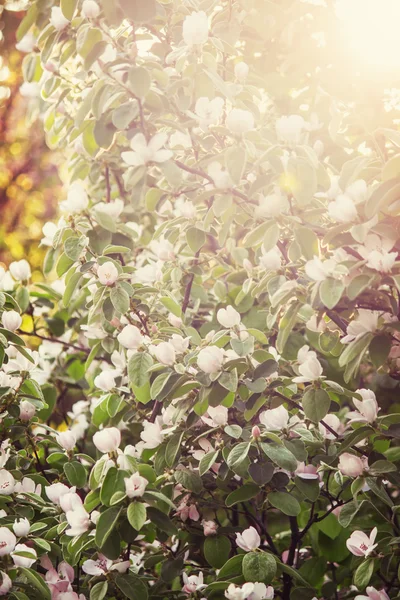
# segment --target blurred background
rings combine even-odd
[[[23,81],[22,72],[22,62],[25,55],[15,48],[16,41],[15,34],[23,15],[26,2],[20,1],[0,2],[0,264],[7,265],[13,260],[27,259],[30,263],[36,280],[41,279],[41,267],[46,249],[38,246],[42,235],[41,228],[45,222],[54,218],[59,194],[61,193],[61,183],[58,176],[59,158],[55,152],[48,149],[45,142],[42,124],[27,110],[29,99],[21,94],[20,87]]]

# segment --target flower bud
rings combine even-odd
[[[62,448],[67,451],[69,451],[73,450],[76,444],[76,438],[73,432],[69,430],[59,432],[57,436],[57,441]]]
[[[25,422],[31,420],[29,419],[33,418],[36,412],[36,407],[28,401],[24,400],[25,401],[21,401],[19,408],[20,412],[20,419]]]
[[[12,262],[9,267],[9,270],[13,278],[18,281],[24,281],[28,280],[31,276],[31,271],[29,263],[23,259],[21,260]]]
[[[10,331],[14,331],[18,329],[21,325],[22,319],[19,313],[14,310],[10,310],[12,311],[7,311],[3,313],[2,318],[2,324],[4,328]]]
[[[100,13],[100,8],[97,3],[93,0],[84,0],[81,11],[83,16],[88,19],[94,19],[98,17]]]
[[[217,532],[218,526],[216,522],[212,520],[204,520],[202,521],[203,531],[205,536],[211,536],[216,534]]]
[[[348,453],[343,453],[340,457],[338,466],[339,470],[343,475],[351,477],[357,477],[361,475],[364,471],[366,466],[361,458],[352,454]]]
[[[104,453],[108,453],[113,452],[117,450],[121,442],[121,434],[120,430],[115,427],[110,427],[102,430],[94,434],[93,438],[93,442],[96,447],[100,452]]]
[[[154,354],[159,362],[163,364],[168,366],[172,366],[175,362],[176,358],[175,348],[171,343],[167,342],[162,342],[154,347]]]
[[[256,424],[252,429],[252,434],[253,438],[257,439],[261,436],[261,432],[259,427]]]
[[[219,372],[221,370],[224,358],[224,351],[220,348],[216,346],[210,346],[201,350],[198,355],[197,360],[198,367],[204,372],[210,374]]]
[[[142,344],[143,338],[139,330],[136,326],[130,324],[125,326],[122,331],[118,334],[117,338],[119,342],[124,348],[129,349],[133,349],[135,350]]]
[[[234,68],[234,73],[237,80],[241,82],[244,82],[248,76],[249,72],[249,66],[244,61],[240,61],[242,62],[237,63]]]
[[[23,518],[22,519],[16,520],[13,525],[13,530],[16,536],[19,537],[25,537],[28,535],[30,528],[30,524],[28,520],[29,519]]]

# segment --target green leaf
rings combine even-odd
[[[131,525],[136,531],[140,531],[144,524],[147,518],[147,513],[145,505],[141,502],[136,501],[129,504],[127,512],[127,516],[128,520]]]
[[[97,583],[91,588],[90,595],[90,600],[103,600],[105,597],[107,593],[108,587],[108,582],[106,581],[101,581]]]
[[[258,485],[251,483],[247,483],[230,493],[227,497],[225,501],[226,506],[230,507],[241,502],[245,502],[255,497],[260,491],[260,489]]]
[[[64,251],[68,258],[69,258],[74,262],[78,260],[87,244],[87,240],[86,236],[82,236],[78,237],[76,236],[72,236],[67,239],[64,244]]]
[[[163,512],[154,507],[147,507],[147,516],[151,523],[157,527],[157,528],[171,536],[178,534],[178,530],[175,525],[167,515]]]
[[[24,576],[33,587],[38,591],[41,596],[42,600],[50,600],[50,591],[43,578],[34,570],[23,567],[19,567],[20,574]]]
[[[344,282],[332,278],[328,278],[321,282],[319,289],[319,294],[321,301],[328,309],[332,309],[337,305],[341,298],[345,288]]]
[[[326,416],[329,411],[331,401],[328,393],[322,389],[310,388],[304,395],[302,399],[302,404],[306,417],[312,421],[317,423]]]
[[[295,482],[296,486],[305,497],[312,502],[314,502],[318,499],[320,492],[319,479],[303,479],[300,477],[295,477]]]
[[[378,369],[385,363],[389,355],[391,348],[392,343],[390,337],[386,335],[378,335],[373,338],[369,346],[369,354],[372,362],[374,366]]]
[[[271,583],[276,574],[277,564],[273,555],[266,552],[249,552],[244,556],[242,566],[243,575],[246,582],[262,582],[266,584]]]
[[[146,383],[145,385],[140,387],[138,386],[132,385],[132,389],[136,399],[142,404],[146,404],[151,401],[150,387],[150,383]]]
[[[202,476],[211,469],[211,468],[215,463],[219,454],[219,450],[215,450],[217,451],[211,451],[204,455],[201,459],[199,465],[199,472],[200,476]]]
[[[125,596],[131,600],[148,600],[148,590],[146,586],[140,578],[136,576],[131,573],[116,576],[115,582],[117,586]]]
[[[130,307],[130,299],[128,294],[124,288],[120,287],[112,287],[110,297],[113,305],[116,310],[123,315],[127,313]]]
[[[66,19],[70,20],[71,21],[75,12],[78,2],[78,0],[61,0],[60,4],[61,10]]]
[[[159,395],[160,397],[163,390],[166,386],[172,374],[171,372],[165,372],[156,377],[151,386],[151,399],[155,400],[156,399],[157,399]]]
[[[306,227],[298,227],[294,232],[295,238],[301,249],[303,257],[307,260],[312,260],[314,257],[319,255],[319,243],[318,238],[314,232],[310,229]]]
[[[373,573],[374,567],[374,559],[368,558],[362,562],[357,569],[354,574],[354,584],[358,589],[362,589],[366,587],[370,580]]]
[[[226,166],[230,176],[234,183],[238,185],[242,178],[246,165],[247,156],[246,155],[246,150],[242,146],[236,145],[228,148],[225,154],[225,160]]]
[[[125,493],[125,484],[124,479],[128,476],[128,472],[118,469],[115,467],[111,467],[108,471],[101,486],[100,495],[100,500],[102,504],[106,506],[110,506],[111,499],[116,492],[121,492]]]
[[[83,275],[81,272],[75,272],[70,278],[64,292],[63,299],[63,303],[66,308],[69,304],[73,294],[75,290]]]
[[[297,320],[300,304],[296,302],[291,304],[281,319],[279,325],[279,330],[277,339],[276,344],[276,348],[279,353],[282,353],[288,340],[292,330]]]
[[[32,4],[22,20],[19,25],[16,34],[16,40],[19,42],[26,34],[35,22],[38,15],[38,7],[36,3]]]
[[[202,481],[199,475],[192,471],[185,469],[180,469],[175,471],[175,480],[179,483],[185,488],[195,493],[199,493],[202,491],[203,487]]]
[[[75,486],[78,488],[82,488],[86,485],[87,477],[87,473],[85,468],[80,462],[76,461],[72,461],[64,464],[63,468],[69,482],[71,486]]]
[[[241,576],[242,572],[242,566],[244,555],[240,554],[232,557],[226,562],[220,570],[218,574],[218,579],[223,580],[229,580]]]
[[[104,512],[100,516],[97,522],[95,539],[97,547],[102,547],[105,543],[111,534],[116,528],[120,514],[122,509],[115,506],[109,508]]]
[[[130,88],[137,98],[141,100],[146,96],[150,89],[151,85],[151,77],[147,69],[143,67],[130,67],[128,74],[128,79]]]
[[[126,19],[129,19],[136,23],[143,23],[151,21],[155,17],[156,13],[156,0],[118,0],[120,6]]]
[[[285,514],[289,516],[296,516],[301,512],[301,507],[299,503],[296,498],[292,495],[286,492],[278,492],[272,492],[268,494],[268,500],[271,504],[273,506],[278,509]]]
[[[229,557],[231,549],[231,544],[228,538],[224,536],[220,535],[207,536],[204,543],[204,555],[208,563],[214,568],[219,569],[224,566]]]
[[[177,302],[171,298],[167,296],[165,296],[160,298],[160,301],[166,309],[173,314],[178,317],[182,317],[182,312],[181,308]]]
[[[172,468],[175,466],[181,450],[181,445],[184,433],[184,431],[173,434],[167,444],[165,455],[165,460],[168,467]]]
[[[358,503],[355,501],[351,501],[344,505],[341,509],[338,518],[339,523],[343,528],[347,528],[349,526],[353,519],[359,511],[364,501]]]
[[[153,364],[153,360],[150,354],[146,352],[138,352],[132,355],[128,363],[128,376],[131,383],[138,388],[142,388],[148,383],[150,379],[150,375],[148,371]]]
[[[189,246],[191,250],[195,253],[199,251],[204,244],[206,240],[206,236],[204,232],[196,227],[190,227],[186,233],[186,239]]]
[[[293,472],[297,469],[297,461],[294,455],[285,447],[278,444],[272,443],[261,443],[262,449],[269,459],[283,469]]]
[[[235,446],[233,448],[230,452],[226,462],[229,468],[234,469],[238,467],[246,458],[250,449],[250,443],[246,442],[242,442]]]

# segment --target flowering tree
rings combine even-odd
[[[1,595],[18,600],[184,599],[237,600],[340,598],[381,600],[399,597],[399,405],[394,403],[398,387],[400,267],[397,246],[400,135],[393,124],[393,104],[381,97],[372,117],[361,83],[350,91],[332,83],[341,59],[330,54],[332,12],[323,2],[236,0],[123,0],[45,1],[32,1],[18,33],[20,47],[34,48],[24,61],[25,89],[41,113],[49,146],[64,153],[68,167],[67,188],[59,222],[44,225],[46,284],[30,286],[30,265],[23,259],[0,272],[0,360],[1,427],[0,512]],[[300,35],[305,41],[303,49],[292,50]]]

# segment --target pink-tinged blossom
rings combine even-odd
[[[358,530],[353,532],[350,537],[346,542],[347,547],[351,553],[357,556],[362,557],[360,556],[368,557],[378,545],[374,543],[376,538],[378,528],[374,527],[371,532],[369,537],[363,532]]]
[[[354,397],[352,399],[357,410],[348,412],[345,416],[352,422],[374,423],[380,409],[376,400],[375,393],[371,390],[362,388],[356,390],[356,393],[362,396],[362,401]]]
[[[202,571],[197,575],[193,575],[189,576],[185,573],[183,573],[183,584],[182,591],[188,594],[192,594],[203,589],[207,587],[203,582],[204,580]]]
[[[211,536],[216,534],[218,529],[218,526],[216,522],[212,520],[203,520],[201,523],[203,527],[203,532],[206,537]]]
[[[243,531],[242,533],[236,533],[236,542],[237,546],[247,552],[255,550],[260,546],[261,542],[260,536],[255,528],[252,526]]]
[[[190,495],[188,494],[182,499],[176,510],[175,514],[184,522],[185,522],[189,519],[196,522],[200,519],[200,515],[198,511],[195,503],[189,503]]]
[[[64,561],[59,564],[56,571],[47,555],[41,556],[40,562],[41,566],[46,570],[45,579],[48,586],[51,592],[52,599],[57,598],[60,593],[72,592],[72,584],[75,577],[74,568]]]
[[[368,463],[366,457],[360,457],[346,452],[341,454],[339,460],[338,468],[341,473],[346,476],[355,478],[363,474],[368,467]]]
[[[15,486],[15,480],[12,474],[8,471],[4,469],[0,469],[0,495],[10,495],[14,492]]]
[[[14,550],[17,541],[16,537],[12,531],[5,527],[0,527],[0,557],[10,554]]]
[[[100,576],[111,571],[116,571],[120,573],[124,573],[128,570],[130,565],[130,561],[120,561],[114,562],[103,555],[99,553],[97,560],[87,560],[82,564],[82,568],[83,572],[89,575],[96,576]]]
[[[382,589],[381,591],[375,590],[377,589],[371,586],[370,586],[366,588],[366,591],[367,595],[357,595],[354,600],[390,600],[389,596],[388,595],[385,590]]]
[[[129,498],[140,497],[145,493],[146,487],[148,484],[148,480],[141,476],[137,473],[136,473],[127,478],[124,479],[125,484],[126,494]]]
[[[295,472],[295,475],[302,479],[319,479],[319,476],[317,471],[317,467],[311,464],[306,465],[304,462],[298,462],[297,468]]]
[[[8,594],[8,593],[12,587],[12,581],[11,579],[6,572],[0,571],[0,577],[1,581],[0,586],[0,596],[4,596]]]

